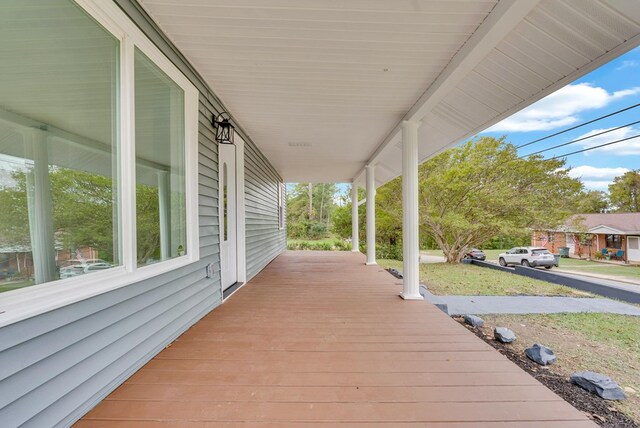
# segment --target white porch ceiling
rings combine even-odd
[[[382,184],[401,174],[398,126],[402,119],[421,120],[419,150],[422,161],[480,131],[639,44],[640,40],[640,9],[637,0],[469,0],[140,0],[142,5],[199,72],[286,181],[345,182],[361,179],[364,164],[376,163],[376,183]]]

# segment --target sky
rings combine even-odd
[[[619,57],[486,130],[479,135],[499,137],[505,135],[508,141],[518,146],[589,121],[627,107],[640,103],[640,46]],[[587,189],[606,191],[613,178],[633,169],[640,169],[640,137],[567,157],[567,166],[571,167],[570,176],[581,179]],[[520,149],[519,154],[524,155],[632,123],[640,120],[640,106],[627,111]],[[640,134],[640,123],[542,153],[546,157],[560,156],[572,152]]]

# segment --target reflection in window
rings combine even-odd
[[[55,280],[89,274],[119,264],[118,185],[116,180],[118,143],[116,129],[119,42],[70,0],[50,0],[46,2],[23,2],[15,1],[0,5],[0,76],[0,216],[0,292]]]
[[[135,102],[136,196],[137,264],[142,266],[184,255],[186,246],[186,213],[185,184],[184,91],[142,53],[136,49],[135,54]]]

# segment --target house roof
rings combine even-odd
[[[189,61],[230,111],[235,121],[271,161],[285,181],[349,182],[363,183],[363,166],[376,164],[376,181],[379,186],[401,174],[400,128],[402,120],[422,120],[419,135],[419,156],[422,161],[481,131],[640,44],[640,10],[635,3],[610,0],[554,1],[426,0],[139,0],[143,7]]]
[[[578,217],[586,227],[589,232],[594,233],[635,234],[640,234],[640,213],[599,213],[595,214],[579,214],[570,218],[565,224],[567,229],[575,228],[575,221]]]

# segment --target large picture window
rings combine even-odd
[[[135,126],[136,148],[136,202],[137,262],[139,266],[184,255],[186,246],[185,175],[184,91],[140,51],[136,48],[135,55]]]
[[[0,6],[0,71],[0,229],[0,292],[67,278],[92,274],[121,264],[118,213],[119,201],[117,103],[119,56],[119,41],[99,25],[78,6],[67,0],[51,0],[37,5],[16,1]]]
[[[54,291],[34,295],[47,296],[46,308],[55,305],[52,295],[63,304],[155,275],[196,260],[198,255],[197,192],[197,158],[198,94],[195,88],[122,12],[114,3],[94,0],[49,0],[35,3],[12,0],[0,4],[0,153],[0,291],[20,302],[43,288],[32,285],[69,284]]]

